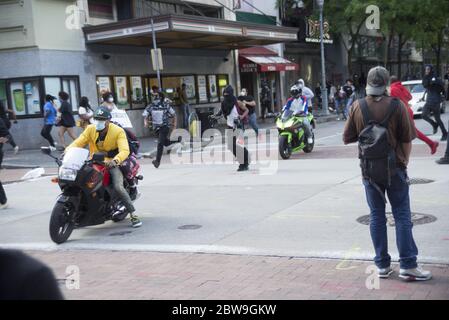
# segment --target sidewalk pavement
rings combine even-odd
[[[377,278],[371,263],[366,262],[342,260],[302,259],[286,257],[208,254],[132,252],[96,251],[70,251],[49,252],[33,251],[26,252],[50,266],[53,270],[66,299],[127,299],[202,300],[206,299],[227,300],[308,300],[312,299],[339,300],[449,300],[449,267],[434,265],[424,267],[432,271],[433,279],[427,282],[404,282],[398,278],[398,266],[394,265],[395,272],[389,279],[381,280]],[[66,286],[66,271],[68,266],[77,266],[79,270],[79,289],[68,290]]]

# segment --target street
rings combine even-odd
[[[237,164],[228,162],[211,164],[198,162],[191,164],[176,164],[165,155],[160,168],[156,170],[148,159],[142,160],[142,173],[145,178],[138,187],[143,196],[136,202],[137,213],[143,222],[142,228],[132,229],[127,221],[74,230],[69,240],[60,246],[52,243],[48,234],[49,216],[59,190],[47,175],[32,181],[12,183],[5,186],[11,208],[0,213],[0,247],[21,249],[49,264],[59,279],[65,279],[65,268],[70,265],[79,265],[82,287],[78,290],[68,290],[60,283],[66,298],[79,299],[204,299],[331,299],[342,298],[391,299],[449,298],[449,168],[435,163],[444,153],[447,143],[441,143],[437,154],[431,157],[428,147],[420,141],[415,141],[408,173],[412,181],[433,180],[427,184],[412,184],[411,192],[412,211],[420,222],[426,222],[427,214],[436,221],[415,225],[414,234],[419,250],[419,262],[429,264],[435,278],[427,284],[404,284],[397,277],[382,283],[379,291],[365,288],[366,268],[372,265],[373,251],[368,225],[357,222],[369,213],[362,184],[357,156],[357,145],[344,146],[341,137],[344,121],[320,123],[315,131],[316,147],[312,154],[298,153],[289,160],[279,160],[267,171],[264,163],[253,164],[247,173],[236,173]],[[394,228],[389,226],[389,246],[394,262],[398,260]],[[425,133],[430,133],[432,127],[418,118],[415,123]],[[274,136],[263,149],[278,153]],[[220,145],[212,145],[210,149],[223,150]],[[449,116],[445,114],[442,119],[447,125]],[[27,150],[16,157],[27,157]],[[247,290],[241,291],[242,284],[246,284]],[[118,283],[129,283],[122,288]],[[440,134],[431,137],[440,140]],[[256,146],[250,145],[250,150],[256,150]]]

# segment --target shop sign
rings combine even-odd
[[[305,41],[309,43],[320,43],[320,21],[309,19],[307,24],[306,31],[306,36]],[[328,21],[324,21],[323,24],[323,42],[326,44],[333,44],[333,39],[331,39],[330,32],[330,27]]]
[[[198,78],[198,88],[199,98],[200,102],[208,102],[207,91],[206,76],[202,75],[199,75]]]
[[[120,77],[115,77],[115,82],[117,98],[117,105],[122,108],[126,107],[128,104],[128,97],[127,88],[126,77],[124,77],[118,76]]]
[[[245,73],[252,72],[256,72],[258,71],[257,66],[257,64],[253,63],[243,63],[241,66],[241,72]]]
[[[216,82],[216,76],[214,75],[210,75],[208,76],[209,88],[209,93],[211,101],[211,102],[215,102],[219,100],[218,97],[217,87]]]
[[[143,102],[143,92],[142,81],[141,77],[137,76],[133,76],[134,77],[131,77],[132,97],[133,104],[134,103],[139,103]]]

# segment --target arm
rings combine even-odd
[[[117,142],[119,153],[115,156],[113,160],[118,164],[120,164],[125,160],[127,159],[130,153],[129,146],[125,131],[122,129],[118,135]]]
[[[83,148],[93,139],[90,138],[92,134],[91,131],[96,129],[94,127],[90,128],[91,127],[87,127],[87,129],[82,132],[80,136],[69,145],[66,149],[67,150],[74,147]]]
[[[237,101],[238,107],[244,111],[243,114],[238,117],[241,119],[242,119],[246,117],[248,115],[249,111],[245,104],[243,102],[239,101]]]
[[[356,125],[354,119],[354,112],[356,108],[352,107],[350,112],[348,121],[346,122],[343,135],[343,141],[345,145],[346,145],[357,142],[358,140],[358,134]]]

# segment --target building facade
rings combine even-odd
[[[99,104],[102,91],[109,90],[113,92],[118,108],[126,111],[138,136],[145,136],[150,133],[143,126],[141,114],[149,99],[149,91],[158,81],[151,57],[153,42],[152,33],[154,28],[157,45],[162,52],[161,86],[166,90],[166,94],[176,102],[176,90],[185,82],[192,110],[208,110],[219,107],[222,89],[229,83],[239,88],[238,50],[248,47],[268,45],[296,40],[296,30],[289,28],[246,22],[237,22],[235,12],[225,8],[232,8],[235,4],[233,0],[221,0],[222,5],[212,0],[190,1],[186,3],[178,1],[114,0],[26,0],[22,1],[0,1],[0,99],[10,108],[14,109],[19,119],[18,124],[13,126],[12,133],[22,148],[35,148],[45,143],[39,134],[43,121],[42,108],[46,94],[57,95],[61,89],[69,93],[73,111],[77,110],[80,97],[87,96],[94,108]]]

